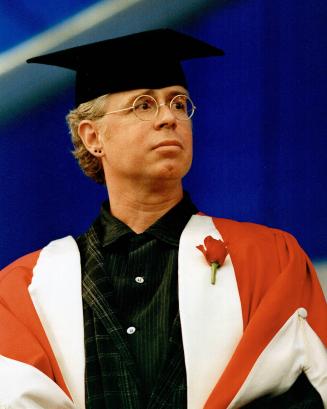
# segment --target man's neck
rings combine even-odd
[[[141,233],[154,223],[159,219],[179,202],[180,202],[183,196],[183,191],[181,183],[180,183],[175,186],[156,188],[149,189],[142,186],[142,188],[130,189],[126,190],[121,188],[119,190],[110,184],[110,189],[108,189],[110,198],[110,210],[113,216],[117,218],[126,224],[136,233]]]

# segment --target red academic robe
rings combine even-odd
[[[179,252],[179,303],[188,387],[188,409],[216,409],[237,408],[267,393],[278,394],[288,389],[303,370],[327,406],[327,305],[313,266],[292,236],[284,232],[258,225],[196,215],[192,217],[181,236]],[[0,407],[10,408],[85,408],[84,395],[84,362],[83,316],[81,294],[81,275],[78,248],[73,238],[69,237],[51,243],[40,251],[21,258],[3,270],[0,275]],[[210,269],[202,253],[196,247],[209,235],[217,239],[222,238],[228,246],[229,254],[223,265],[218,271],[216,285],[210,284]]]

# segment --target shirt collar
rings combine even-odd
[[[191,200],[187,192],[184,192],[183,199],[146,230],[142,235],[150,235],[171,245],[178,246],[180,237],[182,232],[190,218],[193,214],[197,213],[197,209]],[[103,203],[100,214],[99,220],[101,227],[101,234],[100,241],[103,247],[109,246],[124,236],[134,237],[138,235],[129,228],[129,227],[110,213],[109,201]]]

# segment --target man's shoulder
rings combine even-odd
[[[65,255],[67,252],[71,252],[72,248],[77,248],[75,238],[68,236],[63,238],[57,239],[51,242],[42,248],[27,254],[17,259],[5,267],[0,271],[0,286],[5,282],[14,280],[15,281],[22,279],[28,284],[33,274],[33,270],[37,263],[40,257],[41,253],[47,253],[47,255],[55,256],[58,255]]]
[[[0,271],[0,284],[5,280],[11,277],[13,274],[27,275],[31,273],[38,260],[41,250],[40,248],[39,250],[29,253],[17,259],[5,267]]]
[[[277,276],[280,271],[291,263],[298,274],[300,264],[304,275],[307,264],[309,260],[307,255],[294,236],[286,231],[250,222],[241,222],[228,219],[216,218],[212,218],[213,222],[229,249],[233,259],[240,267],[242,264],[249,266],[250,259],[256,266],[261,265],[266,275],[266,263],[269,262],[269,272],[274,270]]]
[[[259,240],[275,240],[282,239],[288,241],[297,241],[292,234],[286,231],[280,229],[257,223],[245,221],[238,221],[236,220],[211,216],[214,224],[219,231],[223,234],[234,237],[239,239],[248,240],[258,239]]]

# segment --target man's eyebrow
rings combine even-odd
[[[126,106],[131,105],[133,104],[134,100],[138,97],[142,95],[149,95],[153,94],[153,92],[151,93],[152,90],[150,89],[148,90],[142,90],[131,95],[129,97],[126,101],[125,104]]]
[[[180,89],[178,90],[173,90],[167,94],[167,97],[172,98],[177,95],[184,95],[188,96],[188,92],[185,90]]]
[[[177,95],[188,95],[188,93],[186,89],[174,89],[172,90],[166,94],[166,97],[173,97]],[[143,93],[139,95],[146,95],[155,96],[156,92],[156,90],[152,89],[148,89]]]
[[[152,89],[144,89],[146,90],[141,90],[129,96],[129,97],[125,103],[126,106],[132,105],[135,99],[140,96],[143,95],[149,95],[155,98],[156,90]],[[166,98],[172,98],[177,95],[187,95],[188,97],[188,93],[186,89],[177,89],[170,91],[166,96]]]

